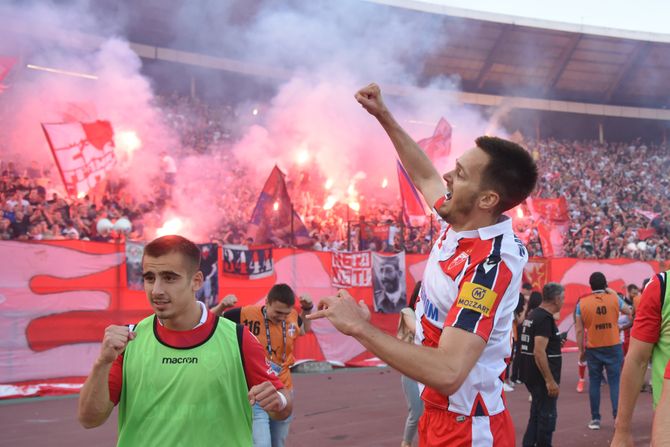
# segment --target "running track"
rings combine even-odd
[[[295,374],[296,402],[293,421],[287,444],[292,447],[381,446],[396,447],[400,444],[406,412],[398,373],[388,368],[339,370],[323,374]],[[24,447],[41,446],[55,447],[90,446],[114,446],[116,437],[116,411],[104,426],[86,431],[76,421],[76,396],[62,397],[0,401],[0,446]],[[553,445],[560,447],[608,446],[614,430],[607,386],[603,387],[601,396],[602,430],[592,431],[585,427],[590,418],[588,394],[576,394],[576,354],[566,354],[564,358],[563,379],[558,408],[558,423]],[[651,398],[650,393],[641,393],[634,416],[635,445],[648,445],[652,419]],[[508,403],[515,423],[518,446],[525,429],[529,410],[528,394],[521,384],[514,392],[508,393]]]

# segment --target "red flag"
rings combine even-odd
[[[412,182],[408,174],[399,160],[398,159],[397,164],[398,180],[401,197],[403,214],[403,218],[406,225],[415,226],[420,226],[424,224],[426,220],[426,214],[423,202],[418,192]]]
[[[42,124],[43,130],[53,154],[68,194],[72,196],[83,196],[98,183],[103,180],[116,163],[113,138],[114,134],[111,124],[107,121],[97,121],[90,123],[70,123]]]
[[[429,158],[434,159],[442,158],[448,156],[450,153],[451,148],[452,128],[448,121],[444,118],[441,118],[436,127],[433,136],[418,141],[418,145],[423,149]]]
[[[88,122],[95,119],[97,116],[96,105],[92,102],[66,102],[61,105],[61,112],[62,122]]]
[[[541,222],[537,224],[538,234],[542,248],[542,252],[544,257],[554,257],[554,247],[551,240],[551,230],[548,226]]]
[[[249,232],[256,245],[270,241],[280,244],[308,245],[312,243],[307,230],[299,215],[294,210],[287,190],[284,175],[276,165],[267,180],[260,195],[251,217]]]
[[[645,240],[656,235],[656,230],[653,228],[639,228],[636,230],[637,234],[637,235],[640,240]]]
[[[562,222],[569,221],[567,202],[565,197],[561,197],[557,198],[534,198],[529,201],[532,208],[532,212],[536,218],[535,219],[556,222]]]
[[[3,79],[4,79],[11,69],[16,62],[16,58],[10,57],[0,57],[0,92],[1,92],[8,87],[1,84]]]
[[[564,256],[563,244],[564,238],[568,231],[569,227],[569,218],[567,202],[564,196],[557,198],[538,198],[528,199],[527,202],[530,208],[536,223],[544,256],[547,257],[559,257]]]

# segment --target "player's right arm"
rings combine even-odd
[[[136,335],[126,326],[117,326],[113,325],[106,328],[99,357],[97,358],[89,375],[81,390],[78,407],[78,419],[83,428],[92,428],[102,425],[108,418],[114,408],[114,404],[110,397],[109,386],[109,374],[113,364],[119,355],[124,351],[127,344]]]
[[[611,443],[611,447],[632,447],[634,443],[632,432],[632,416],[645,376],[653,348],[660,336],[661,320],[661,277],[655,276],[645,289],[631,332],[629,348],[626,355],[621,375],[617,417],[615,421],[615,432]]]
[[[406,132],[395,119],[384,103],[379,86],[373,83],[363,88],[356,93],[355,98],[366,110],[377,119],[390,138],[402,163],[415,185],[421,192],[427,203],[431,206],[447,192],[444,181],[430,160],[421,148]]]

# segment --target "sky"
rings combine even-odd
[[[583,25],[666,34],[669,34],[667,22],[667,18],[670,11],[670,2],[662,0],[563,0],[556,2],[529,0],[414,0],[415,3],[429,3],[438,5],[517,16]]]

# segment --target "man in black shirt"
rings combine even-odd
[[[522,330],[522,325],[527,315],[530,296],[533,291],[533,287],[532,284],[525,282],[522,286],[519,297],[519,302],[514,312],[514,318],[513,325],[515,325],[517,330],[514,339],[513,350],[511,362],[511,384],[518,384],[522,383],[521,376],[521,361],[520,348],[521,344],[520,337]]]
[[[539,307],[531,311],[523,322],[521,336],[521,348],[522,374],[523,380],[532,397],[529,420],[526,432],[523,438],[523,447],[550,447],[557,420],[557,402],[562,362],[561,351],[562,338],[559,333],[554,316],[562,307],[564,300],[564,288],[558,283],[549,283],[544,286],[542,295],[542,302]]]

